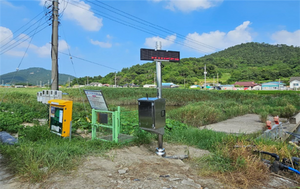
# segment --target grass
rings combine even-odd
[[[274,93],[266,95],[252,93],[232,91],[204,91],[181,89],[165,89],[162,96],[167,99],[167,105],[181,105],[182,107],[167,112],[164,140],[171,143],[178,143],[209,150],[211,155],[190,161],[200,167],[199,174],[218,178],[234,187],[241,188],[263,185],[264,181],[268,179],[268,169],[262,164],[258,155],[248,148],[233,148],[237,144],[241,146],[255,145],[257,149],[276,153],[283,157],[300,156],[299,152],[286,143],[257,139],[257,135],[245,135],[235,136],[204,129],[200,130],[195,127],[208,124],[248,113],[258,113],[263,118],[269,114],[289,116],[298,111],[300,106],[299,94],[292,93]],[[49,132],[47,125],[24,128],[21,123],[26,122],[35,123],[34,118],[48,118],[48,106],[40,103],[36,102],[36,92],[42,89],[6,89],[0,88],[0,96],[3,101],[0,105],[0,129],[12,132],[18,132],[20,142],[14,146],[0,145],[0,152],[5,158],[12,171],[26,181],[40,182],[53,173],[61,171],[69,171],[76,168],[81,162],[83,157],[91,155],[102,155],[110,149],[123,147],[125,145],[139,145],[146,144],[155,139],[156,135],[140,130],[138,126],[138,112],[122,109],[121,116],[122,132],[136,136],[135,141],[125,144],[117,144],[108,142],[87,140],[76,136],[70,141],[59,137]],[[136,104],[138,98],[143,97],[148,93],[150,97],[156,95],[156,89],[123,89],[101,88],[111,111],[116,109],[116,105],[129,104]],[[81,95],[83,89],[63,89],[63,92],[70,93],[64,99],[74,100],[73,109],[73,132],[78,128],[91,130],[91,124],[84,118],[88,116],[91,120],[91,110],[86,100],[82,101],[86,97]]]

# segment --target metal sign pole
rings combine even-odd
[[[156,68],[157,84],[157,98],[162,98],[162,82],[161,65],[161,61],[156,61]],[[163,136],[162,134],[158,134],[158,148],[156,150],[156,154],[160,156],[164,156],[166,155],[165,150],[163,147]],[[161,42],[156,42],[156,49],[159,50],[161,49]]]

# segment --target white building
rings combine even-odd
[[[89,84],[90,86],[101,87],[103,86],[102,83],[97,82],[93,82]]]
[[[293,89],[299,89],[300,87],[300,77],[291,77],[290,80],[290,88]]]
[[[143,85],[143,88],[156,88],[156,85],[152,84],[147,84]]]

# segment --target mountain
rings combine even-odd
[[[6,74],[0,75],[0,83],[9,84],[13,84],[24,83],[24,84],[28,82],[29,84],[36,85],[40,85],[40,83],[48,85],[48,82],[51,82],[51,71],[43,68],[33,67],[34,68],[30,68],[13,72],[11,72]],[[70,80],[72,80],[76,77],[70,75],[64,74],[59,74],[59,83],[60,85],[65,84]]]
[[[182,58],[179,63],[167,62],[162,62],[162,78],[163,82],[172,82],[176,84],[202,84],[204,81],[204,67],[206,64],[207,78],[211,82],[218,77],[220,82],[229,84],[238,81],[254,81],[259,83],[281,79],[281,81],[287,82],[291,76],[300,76],[300,47],[289,46],[281,44],[273,45],[262,43],[251,42],[234,46],[218,52],[198,58]],[[116,74],[117,85],[122,85],[128,83],[132,83],[140,85],[145,84],[150,84],[154,82],[156,67],[155,62],[149,62],[141,65],[137,64],[129,68],[124,68]],[[90,82],[99,82],[103,83],[114,84],[115,78],[115,73],[108,73],[105,77],[101,78],[94,77],[89,79]],[[80,84],[84,84],[85,80],[84,78],[79,78]]]

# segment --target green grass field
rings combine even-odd
[[[167,112],[164,140],[171,143],[183,144],[209,150],[212,154],[204,158],[190,160],[207,171],[198,173],[216,177],[225,178],[224,182],[230,181],[234,186],[241,187],[246,183],[251,183],[254,187],[269,170],[261,165],[259,157],[243,148],[239,149],[232,148],[235,145],[256,145],[258,149],[272,152],[289,157],[294,156],[300,156],[299,152],[286,143],[255,139],[259,135],[229,135],[204,129],[200,130],[196,127],[221,121],[229,118],[248,113],[257,113],[262,115],[275,114],[287,117],[299,111],[300,97],[298,93],[283,93],[261,94],[233,91],[207,91],[183,89],[163,89],[163,96],[166,100],[168,105],[180,105],[180,107]],[[135,136],[135,140],[129,143],[121,144],[96,140],[85,139],[75,135],[71,141],[63,139],[56,135],[49,132],[48,125],[39,126],[35,119],[40,118],[48,119],[49,106],[38,102],[35,93],[43,89],[36,88],[30,89],[0,88],[0,131],[6,131],[12,133],[18,133],[19,141],[16,145],[0,145],[0,151],[12,171],[25,181],[40,182],[56,172],[74,170],[82,161],[83,157],[94,155],[100,155],[113,148],[121,148],[125,146],[146,144],[156,139],[156,135],[140,130],[138,126],[138,111],[121,108],[121,125],[127,128],[124,132]],[[156,96],[156,89],[140,89],[88,88],[97,90],[101,89],[109,105],[109,110],[114,110],[118,105],[137,104],[137,99],[146,96],[146,92],[150,96]],[[63,96],[64,99],[73,100],[73,132],[79,128],[90,130],[92,125],[87,121],[86,116],[91,119],[91,110],[82,89],[66,89],[62,92],[69,94]],[[244,182],[232,180],[232,175],[239,175],[245,178]],[[35,127],[25,127],[21,125],[25,122],[34,123]],[[46,167],[48,171],[40,171]]]

